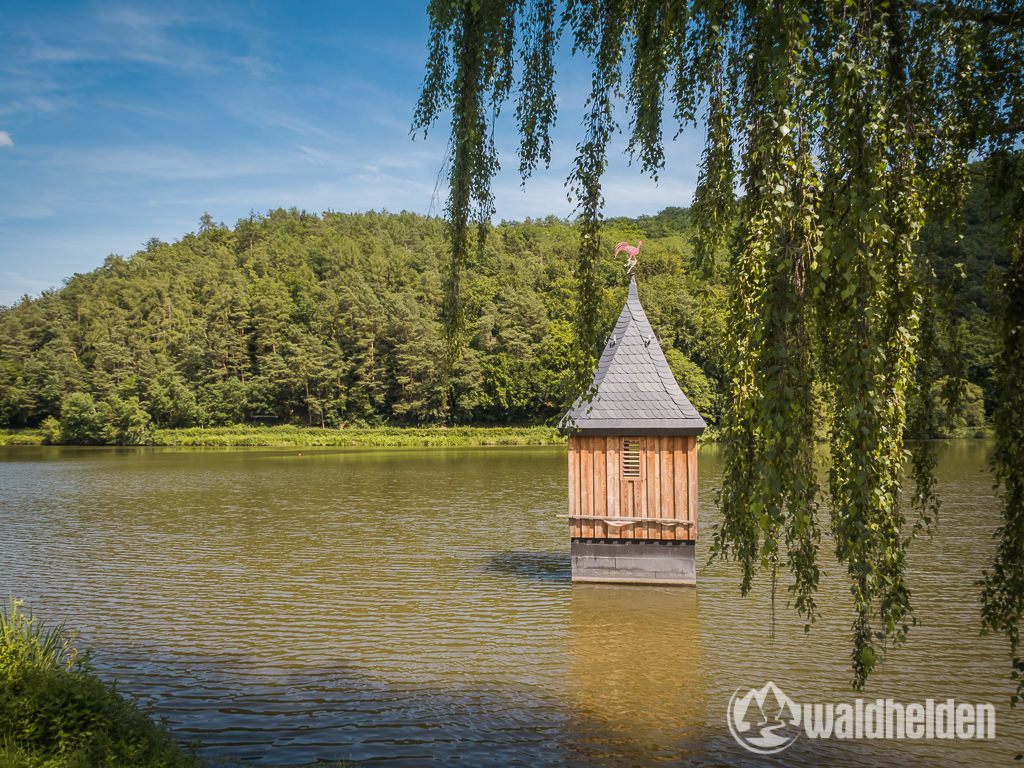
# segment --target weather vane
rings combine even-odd
[[[630,245],[626,242],[620,242],[616,247],[614,255],[617,255],[621,252],[625,251],[628,255],[625,264],[627,274],[631,274],[636,266],[638,253],[643,240],[639,240],[635,247]]]

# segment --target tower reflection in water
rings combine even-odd
[[[705,718],[699,602],[696,588],[576,583],[572,589],[568,696],[572,699],[574,723],[566,738],[570,762],[608,765],[630,765],[680,759],[697,750]]]

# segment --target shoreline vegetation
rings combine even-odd
[[[391,445],[396,431],[352,438],[350,429],[377,425],[420,428],[443,424],[553,424],[577,395],[575,364],[579,233],[571,222],[552,217],[493,225],[465,277],[467,334],[460,358],[446,365],[441,313],[448,249],[443,220],[408,213],[318,214],[278,209],[239,220],[232,229],[204,217],[199,231],[170,244],[153,239],[131,257],[111,256],[94,271],[69,277],[63,287],[0,309],[0,429],[30,431],[7,434],[6,443],[264,445],[249,429],[235,437],[210,437],[210,429],[293,424],[323,429],[296,439],[270,435],[276,445],[308,444],[309,435],[331,435],[324,445]],[[643,241],[642,255],[635,271],[644,305],[669,366],[694,408],[714,427],[728,405],[728,292],[722,268],[708,272],[694,259],[692,212],[668,207],[654,216],[605,219],[600,232],[600,334],[609,333],[624,302],[628,280],[614,243]],[[919,246],[934,250],[936,290],[946,284],[958,318],[948,340],[940,332],[933,360],[935,419],[913,436],[952,437],[960,426],[980,429],[990,422],[997,395],[994,373],[997,346],[985,284],[993,261],[1006,258],[991,235],[984,188],[970,190],[962,241],[933,224]],[[402,444],[451,445],[452,435],[424,438],[402,431]]]
[[[134,697],[119,692],[115,684],[103,681],[92,670],[88,653],[75,648],[75,635],[62,624],[47,626],[22,609],[22,602],[10,597],[6,606],[0,606],[0,766],[23,768],[69,768],[81,766],[137,766],[141,768],[200,768],[194,749],[181,748],[166,723],[153,719],[151,710]]]
[[[239,424],[231,426],[152,429],[143,441],[127,445],[161,447],[351,447],[464,447],[565,445],[566,439],[557,428],[548,426],[510,426],[488,427],[477,426],[435,427],[357,427],[337,429],[289,425],[255,426]],[[96,443],[77,443],[55,440],[42,429],[0,430],[0,446],[87,445]],[[950,430],[934,439],[991,438],[992,432],[989,426],[965,426]],[[709,427],[699,439],[702,444],[719,442],[719,435],[716,427]]]
[[[79,647],[76,634],[63,623],[48,626],[23,608],[23,602],[11,596],[0,607],[0,768],[239,768],[249,763],[229,757],[204,759],[199,756],[200,743],[180,744],[165,720],[155,718],[152,708],[133,695],[120,692],[116,683],[103,680],[92,669],[90,651]],[[321,768],[353,768],[354,764],[344,760],[316,763]]]
[[[555,427],[540,426],[486,427],[466,426],[448,427],[388,427],[335,429],[289,425],[261,426],[235,425],[222,427],[198,427],[154,429],[135,445],[197,447],[462,447],[489,446],[539,446],[565,444],[565,439]],[[57,444],[78,445],[82,444],[55,440],[42,429],[0,430],[0,445],[40,445]]]

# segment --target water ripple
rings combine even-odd
[[[706,540],[698,544],[699,587],[690,589],[571,584],[565,520],[565,452],[557,448],[451,451],[172,450],[0,449],[0,589],[21,596],[45,619],[65,618],[94,649],[97,671],[152,704],[184,741],[199,740],[209,756],[230,755],[264,765],[344,759],[395,764],[539,765],[760,764],[728,737],[723,711],[734,690],[772,679],[797,699],[848,701],[849,593],[834,563],[822,583],[823,618],[809,635],[789,612],[780,610],[774,644],[766,583],[759,581],[749,599],[736,596],[737,571],[725,565],[704,566]],[[908,647],[893,652],[865,696],[934,697],[1001,702],[1007,695],[1005,651],[995,638],[977,638],[976,590],[972,585],[990,552],[996,507],[980,453],[969,451],[944,463],[945,518],[939,535],[916,549],[910,562],[919,620]],[[798,742],[786,754],[787,765],[980,764],[1004,758],[1024,736],[1019,718],[1000,708],[1000,741],[935,743]],[[700,454],[704,526],[715,521],[708,503],[718,474],[716,453],[706,449]]]

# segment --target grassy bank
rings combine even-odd
[[[9,445],[40,445],[45,444],[44,437],[41,431],[33,429],[25,429],[23,430],[0,430],[0,446]]]
[[[154,721],[147,710],[134,699],[118,692],[114,685],[102,681],[91,672],[87,654],[79,654],[72,646],[72,638],[62,625],[47,628],[21,609],[21,604],[12,598],[0,611],[0,765],[4,768],[78,768],[86,766],[134,766],[141,768],[199,768],[194,755],[179,748],[165,724]]]
[[[565,444],[565,439],[555,428],[542,426],[526,427],[395,427],[328,429],[287,425],[275,426],[234,425],[226,427],[166,429],[154,429],[149,431],[143,444],[156,446],[257,447],[422,447],[516,446]],[[48,445],[47,435],[40,429],[0,430],[0,445]],[[955,429],[946,434],[936,435],[934,439],[967,438],[987,438],[992,436],[991,427],[966,427]],[[702,444],[717,443],[721,435],[716,427],[709,427],[699,439]]]
[[[185,750],[178,745],[165,722],[153,720],[149,710],[132,697],[120,693],[114,684],[102,681],[91,670],[88,653],[80,653],[73,645],[74,635],[61,624],[48,627],[23,610],[21,602],[9,597],[6,605],[0,605],[0,768],[242,768],[250,763],[225,756],[208,760],[198,758],[194,749]],[[343,760],[335,762],[316,762],[316,768],[354,768],[356,764]]]
[[[556,429],[548,427],[491,427],[416,428],[402,427],[328,429],[312,427],[280,426],[252,427],[240,425],[234,427],[169,429],[155,430],[153,444],[171,446],[261,446],[282,447],[295,446],[318,447],[345,446],[454,446],[549,445],[565,442]]]
[[[336,447],[347,446],[380,447],[451,446],[549,445],[564,443],[565,439],[554,428],[541,426],[529,427],[433,427],[429,428],[395,427],[333,429],[291,426],[258,426],[236,425],[231,427],[166,429],[152,429],[146,437],[145,444],[161,446],[205,446]],[[0,431],[0,445],[40,445],[46,443],[46,436],[42,430]]]

